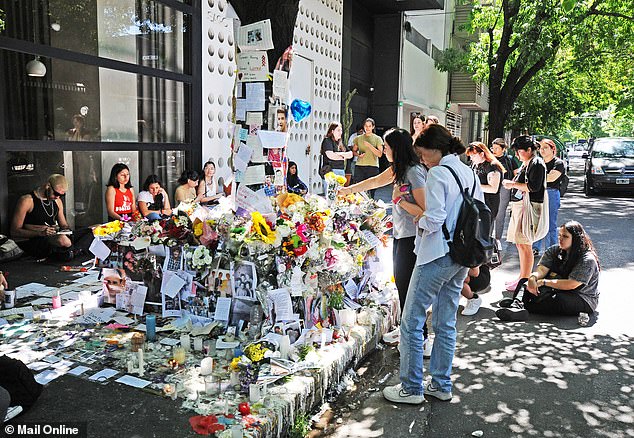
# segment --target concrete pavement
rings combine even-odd
[[[602,265],[599,310],[588,327],[579,327],[576,317],[547,317],[531,315],[529,322],[503,324],[495,316],[496,303],[503,297],[504,282],[516,277],[518,269],[517,251],[509,245],[504,252],[502,266],[492,271],[492,290],[482,296],[484,304],[474,317],[459,316],[457,346],[453,368],[454,397],[450,403],[431,400],[419,406],[397,405],[382,399],[381,388],[398,383],[398,352],[392,347],[378,352],[366,360],[358,370],[361,377],[354,387],[333,404],[331,425],[324,432],[315,432],[312,436],[325,435],[335,437],[402,437],[406,436],[445,437],[466,437],[479,432],[485,437],[634,437],[634,322],[634,199],[619,195],[587,198],[581,193],[582,179],[578,172],[572,178],[569,193],[564,197],[558,223],[573,219],[582,223],[593,239]],[[579,163],[573,163],[573,169],[579,169]]]

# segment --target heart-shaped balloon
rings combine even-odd
[[[310,115],[312,108],[310,103],[299,99],[294,99],[290,106],[291,113],[295,121],[299,122],[305,118]]]

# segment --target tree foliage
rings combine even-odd
[[[469,46],[468,69],[477,81],[487,81],[489,85],[489,131],[491,137],[502,136],[505,127],[519,129],[526,128],[544,131],[538,128],[562,129],[567,115],[595,109],[604,109],[632,89],[634,34],[634,0],[503,0],[484,5],[474,4],[468,30],[479,34],[479,39]]]

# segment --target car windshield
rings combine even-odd
[[[626,140],[605,142],[596,142],[592,152],[593,157],[600,158],[621,158],[625,157],[630,158],[634,158],[634,139],[630,140]]]

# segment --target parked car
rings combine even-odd
[[[623,191],[629,191],[634,192],[634,138],[628,137],[618,138],[599,138],[594,141],[589,150],[581,156],[585,159],[584,172],[584,193],[588,196],[604,190]]]
[[[578,143],[574,145],[573,145],[571,149],[569,149],[568,154],[570,158],[582,158],[584,154],[585,153],[586,153],[589,147],[587,143]]]

